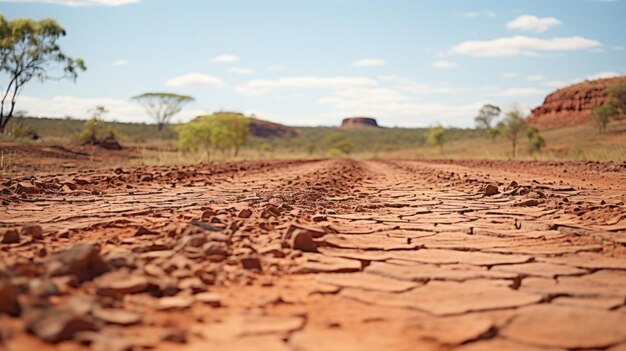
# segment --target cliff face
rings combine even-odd
[[[377,123],[377,122],[374,118],[362,117],[352,117],[343,119],[341,126],[342,129],[352,129],[373,128],[380,128]]]
[[[606,89],[611,86],[626,82],[626,76],[583,82],[560,89],[547,96],[543,104],[532,110],[531,116],[528,117],[528,121],[543,130],[556,128],[584,123],[593,120],[592,111],[594,107],[601,105],[605,102],[607,95]]]

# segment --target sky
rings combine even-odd
[[[195,100],[174,118],[175,123],[187,121],[198,115],[227,110],[253,114],[263,119],[295,126],[338,125],[345,116],[374,116],[382,126],[423,127],[435,125],[470,127],[479,108],[486,103],[495,103],[505,110],[517,105],[526,111],[541,104],[546,95],[558,88],[579,81],[626,74],[626,40],[623,16],[626,12],[626,0],[430,0],[144,0],[0,0],[0,12],[8,19],[20,17],[56,19],[68,32],[59,44],[68,55],[83,58],[88,68],[76,81],[30,82],[22,92],[16,108],[35,116],[87,118],[95,105],[104,105],[110,111],[105,119],[130,122],[150,122],[150,117],[130,98],[145,92],[171,92],[193,96]],[[0,87],[5,88],[7,78],[0,75]]]

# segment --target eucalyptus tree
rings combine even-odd
[[[517,144],[519,136],[526,130],[526,123],[523,117],[523,112],[518,108],[513,108],[512,110],[506,113],[506,117],[503,121],[499,123],[499,128],[501,129],[501,133],[511,140],[512,146],[512,153],[513,157],[516,157],[517,151]]]
[[[66,31],[53,19],[48,18],[37,20],[26,18],[19,18],[8,20],[0,14],[0,73],[7,81],[1,90],[0,111],[0,133],[3,133],[8,123],[14,115],[17,100],[24,86],[33,79],[41,81],[69,78],[75,81],[80,71],[86,71],[86,66],[82,59],[69,57],[62,51],[58,41],[66,35]]]
[[[490,104],[486,104],[479,110],[479,114],[475,118],[477,128],[485,130],[487,136],[494,142],[499,133],[497,129],[493,128],[493,124],[500,114],[501,110],[498,106]]]
[[[164,126],[168,124],[174,115],[181,111],[185,104],[194,101],[194,98],[190,96],[171,93],[159,92],[149,92],[133,97],[132,99],[140,103],[156,123],[160,132]]]

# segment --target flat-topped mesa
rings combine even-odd
[[[352,129],[373,128],[380,128],[376,120],[376,119],[368,117],[351,117],[343,119],[341,126],[342,129]]]

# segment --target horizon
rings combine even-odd
[[[149,123],[150,119],[139,105],[129,100],[132,96],[149,91],[169,91],[193,96],[196,100],[175,117],[173,122],[185,122],[196,116],[222,110],[231,110],[289,126],[338,126],[343,118],[357,115],[370,116],[386,127],[423,128],[440,123],[447,127],[468,128],[474,125],[473,117],[484,103],[494,103],[506,109],[515,103],[527,111],[541,104],[546,95],[562,87],[588,79],[604,78],[626,74],[626,40],[610,28],[619,28],[626,5],[620,0],[535,1],[517,2],[476,1],[472,3],[438,2],[426,6],[406,1],[385,4],[372,0],[329,0],[296,4],[281,0],[253,3],[244,0],[229,2],[194,2],[179,6],[163,0],[0,0],[3,15],[8,19],[20,17],[55,18],[68,32],[61,41],[61,47],[69,56],[85,58],[88,69],[76,80],[27,84],[17,103],[17,108],[35,116],[86,118],[94,105],[104,105],[111,111],[106,119],[121,122]]]

